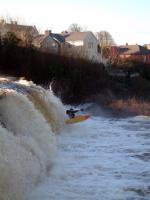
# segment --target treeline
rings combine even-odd
[[[56,95],[59,95],[64,102],[73,102],[80,101],[90,95],[95,94],[99,92],[109,84],[109,79],[107,74],[104,68],[103,64],[98,64],[87,61],[82,59],[78,59],[70,58],[53,54],[41,52],[32,46],[24,47],[20,45],[20,40],[12,33],[7,33],[4,38],[0,38],[0,68],[1,72],[14,76],[20,77],[24,77],[28,80],[32,80],[34,82],[46,86],[51,83]]]
[[[4,73],[8,75],[19,77],[24,77],[28,80],[31,80],[35,83],[40,84],[46,87],[50,85],[57,96],[59,96],[64,103],[78,103],[82,102],[90,97],[94,96],[98,94],[103,94],[103,103],[105,103],[105,98],[107,95],[110,101],[112,97],[108,91],[109,91],[119,98],[137,97],[138,98],[150,98],[149,89],[150,91],[150,66],[139,63],[134,63],[131,65],[126,65],[122,66],[127,73],[127,76],[123,77],[115,77],[110,75],[105,68],[103,64],[92,63],[92,62],[81,59],[75,59],[48,53],[41,52],[34,47],[30,45],[25,47],[21,45],[21,41],[12,33],[7,33],[4,38],[0,38],[0,72]],[[132,71],[136,71],[140,73],[140,77],[131,78]],[[112,69],[120,67],[118,66],[112,66]]]

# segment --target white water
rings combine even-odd
[[[2,81],[0,84],[0,150],[0,200],[21,200],[26,199],[28,195],[36,185],[37,185],[47,177],[54,163],[57,150],[56,149],[56,142],[55,133],[59,132],[64,124],[65,114],[64,108],[60,101],[50,93],[36,86],[31,83],[25,82],[26,85],[18,83],[14,83],[6,81]]]
[[[110,200],[135,199],[150,200],[150,118],[138,117],[120,119],[97,117],[93,117],[93,118],[82,123],[81,124],[71,125],[65,128],[64,132],[57,136],[59,149],[59,160],[56,168],[52,171],[50,176],[44,184],[39,187],[34,191],[30,200],[50,200],[48,199],[57,200],[76,200],[80,199],[85,200]]]
[[[150,119],[142,116],[129,118],[122,118],[102,117],[101,109],[96,108],[96,116],[81,123],[69,125],[64,125],[64,108],[60,101],[50,93],[34,85],[29,84],[29,88],[22,86],[18,93],[18,85],[12,90],[12,84],[6,94],[1,95],[0,102],[0,116],[2,124],[0,128],[0,200],[20,200],[24,199],[29,200],[99,200],[150,200]],[[2,92],[5,91],[3,86]]]

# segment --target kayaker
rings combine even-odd
[[[74,118],[75,117],[75,113],[80,112],[78,111],[83,111],[83,109],[81,109],[75,110],[71,108],[68,110],[66,110],[66,114],[70,117],[68,118]]]

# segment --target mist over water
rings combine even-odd
[[[81,123],[65,125],[65,106],[49,91],[45,90],[38,86],[26,81],[16,82],[11,82],[4,80],[0,82],[0,200],[71,200],[107,200],[150,200],[150,118],[142,116],[128,117],[125,118],[110,116],[102,109],[96,105],[84,105],[84,110],[92,114],[91,118]]]

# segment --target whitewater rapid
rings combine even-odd
[[[6,79],[0,81],[0,200],[25,200],[35,186],[44,180],[48,175],[55,161],[55,157],[57,152],[56,138],[55,135],[59,133],[64,124],[65,117],[65,110],[61,102],[51,92],[47,91],[40,87],[35,85],[31,82],[23,81],[13,82]]]
[[[57,136],[58,148],[59,151],[58,162],[45,182],[32,193],[30,200],[75,200],[149,200],[150,198],[150,119],[142,116],[123,118],[109,118],[98,116],[94,117],[84,122],[66,127],[61,134]]]
[[[58,98],[49,91],[37,86],[31,82],[23,81],[15,81],[1,80],[0,83],[0,200],[91,200],[150,200],[150,118],[142,116],[129,117],[123,118],[119,117],[106,116],[99,106],[91,105],[83,105],[85,112],[91,112],[92,116],[90,119],[81,123],[66,125],[65,122],[66,116],[65,111],[65,107]]]

